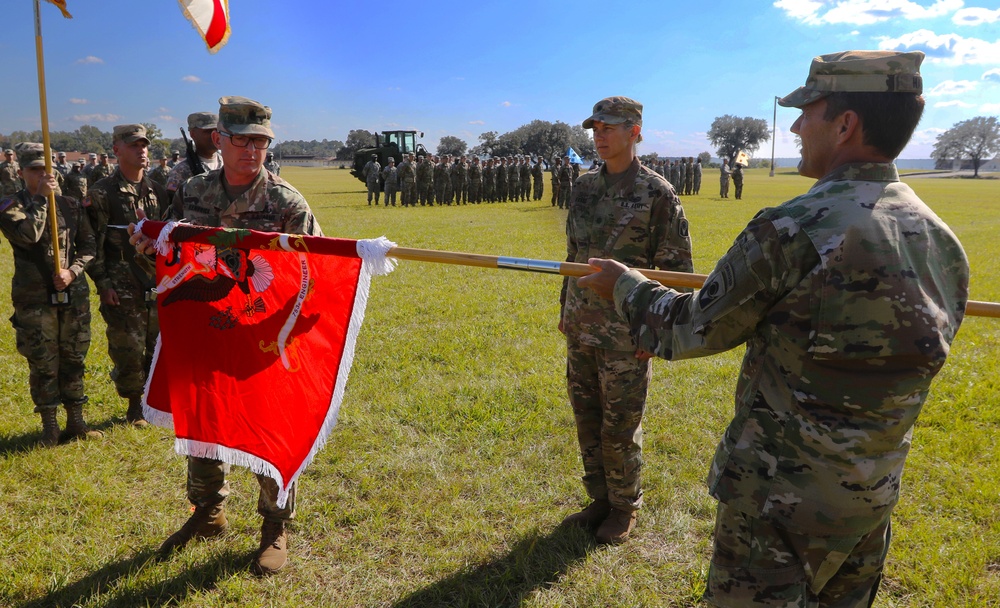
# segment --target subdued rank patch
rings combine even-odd
[[[678,230],[681,237],[689,237],[689,227],[688,222],[685,217],[681,219],[678,226]]]
[[[713,304],[720,299],[731,289],[735,282],[734,272],[731,263],[725,263],[715,274],[710,282],[705,284],[700,290],[698,299],[701,310],[706,310]]]

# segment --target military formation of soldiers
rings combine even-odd
[[[381,191],[385,192],[384,206],[396,206],[396,196],[398,192],[401,206],[459,205],[542,200],[545,163],[541,158],[522,155],[500,156],[483,159],[475,155],[417,155],[410,153],[403,156],[397,166],[395,158],[389,156],[385,167],[381,166],[375,154],[362,170],[368,190],[368,203],[378,205]]]
[[[700,193],[702,177],[702,166],[700,158],[690,157],[683,157],[674,160],[666,159],[659,161],[654,161],[649,167],[665,178],[674,188],[678,195],[696,195]]]

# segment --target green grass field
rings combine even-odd
[[[337,429],[299,484],[298,514],[289,540],[291,563],[279,576],[259,581],[246,570],[258,543],[257,485],[248,470],[233,469],[229,531],[221,538],[193,544],[168,562],[154,560],[155,549],[190,513],[184,490],[185,464],[173,451],[173,435],[160,428],[138,430],[122,425],[125,407],[110,383],[103,324],[94,301],[94,339],[88,360],[89,422],[106,433],[103,440],[39,449],[40,423],[28,396],[26,363],[16,352],[9,323],[0,334],[0,607],[189,606],[544,607],[693,606],[700,596],[708,561],[715,505],[703,483],[717,440],[729,420],[741,349],[714,358],[673,363],[656,361],[645,423],[645,501],[633,541],[619,547],[598,547],[584,532],[559,528],[561,518],[585,504],[572,415],[565,396],[564,343],[556,328],[560,277],[404,261],[391,275],[376,278]],[[894,537],[878,607],[1000,607],[1000,490],[997,445],[1000,438],[1000,319],[967,318],[918,423],[894,522]],[[365,239],[383,235],[402,246],[559,260],[565,255],[564,213],[546,202],[404,209],[366,206],[363,185],[343,170],[286,168],[282,175],[306,195],[328,236]],[[913,178],[909,182],[962,239],[972,263],[972,299],[1000,302],[998,181]],[[707,173],[701,195],[684,199],[694,241],[696,272],[707,273],[753,213],[809,189],[810,181],[783,167],[773,179],[762,169],[747,172],[744,201],[718,199],[714,173]],[[0,285],[9,285],[12,258],[6,241],[0,249]],[[2,297],[3,317],[11,316],[10,298]]]

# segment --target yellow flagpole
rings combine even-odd
[[[46,173],[52,174],[52,166],[50,141],[47,112],[47,103],[45,83],[40,11],[40,0],[34,0],[35,35],[38,81],[42,132]],[[49,223],[53,250],[53,256],[56,274],[62,269],[59,241],[58,224],[56,209],[55,192],[50,192],[48,197],[49,201],[48,206]]]

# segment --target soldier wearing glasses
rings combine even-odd
[[[182,184],[176,193],[171,213],[191,223],[199,225],[322,236],[321,229],[306,200],[296,189],[276,175],[263,168],[266,151],[274,137],[270,127],[271,109],[255,101],[242,97],[222,97],[220,101],[218,128],[212,136],[222,155],[224,167],[192,178]],[[161,554],[167,554],[182,547],[193,538],[205,538],[221,534],[228,525],[223,504],[229,494],[229,485],[226,479],[228,464],[208,458],[188,457],[187,497],[195,506],[195,511],[183,527],[167,539],[160,548]],[[276,507],[278,486],[270,477],[257,475],[260,491],[257,510],[264,518],[261,533],[261,542],[252,569],[259,575],[273,574],[283,567],[287,559],[285,522],[294,517],[296,488],[292,486],[285,508]],[[138,234],[132,236],[138,250],[147,251],[148,245]]]

